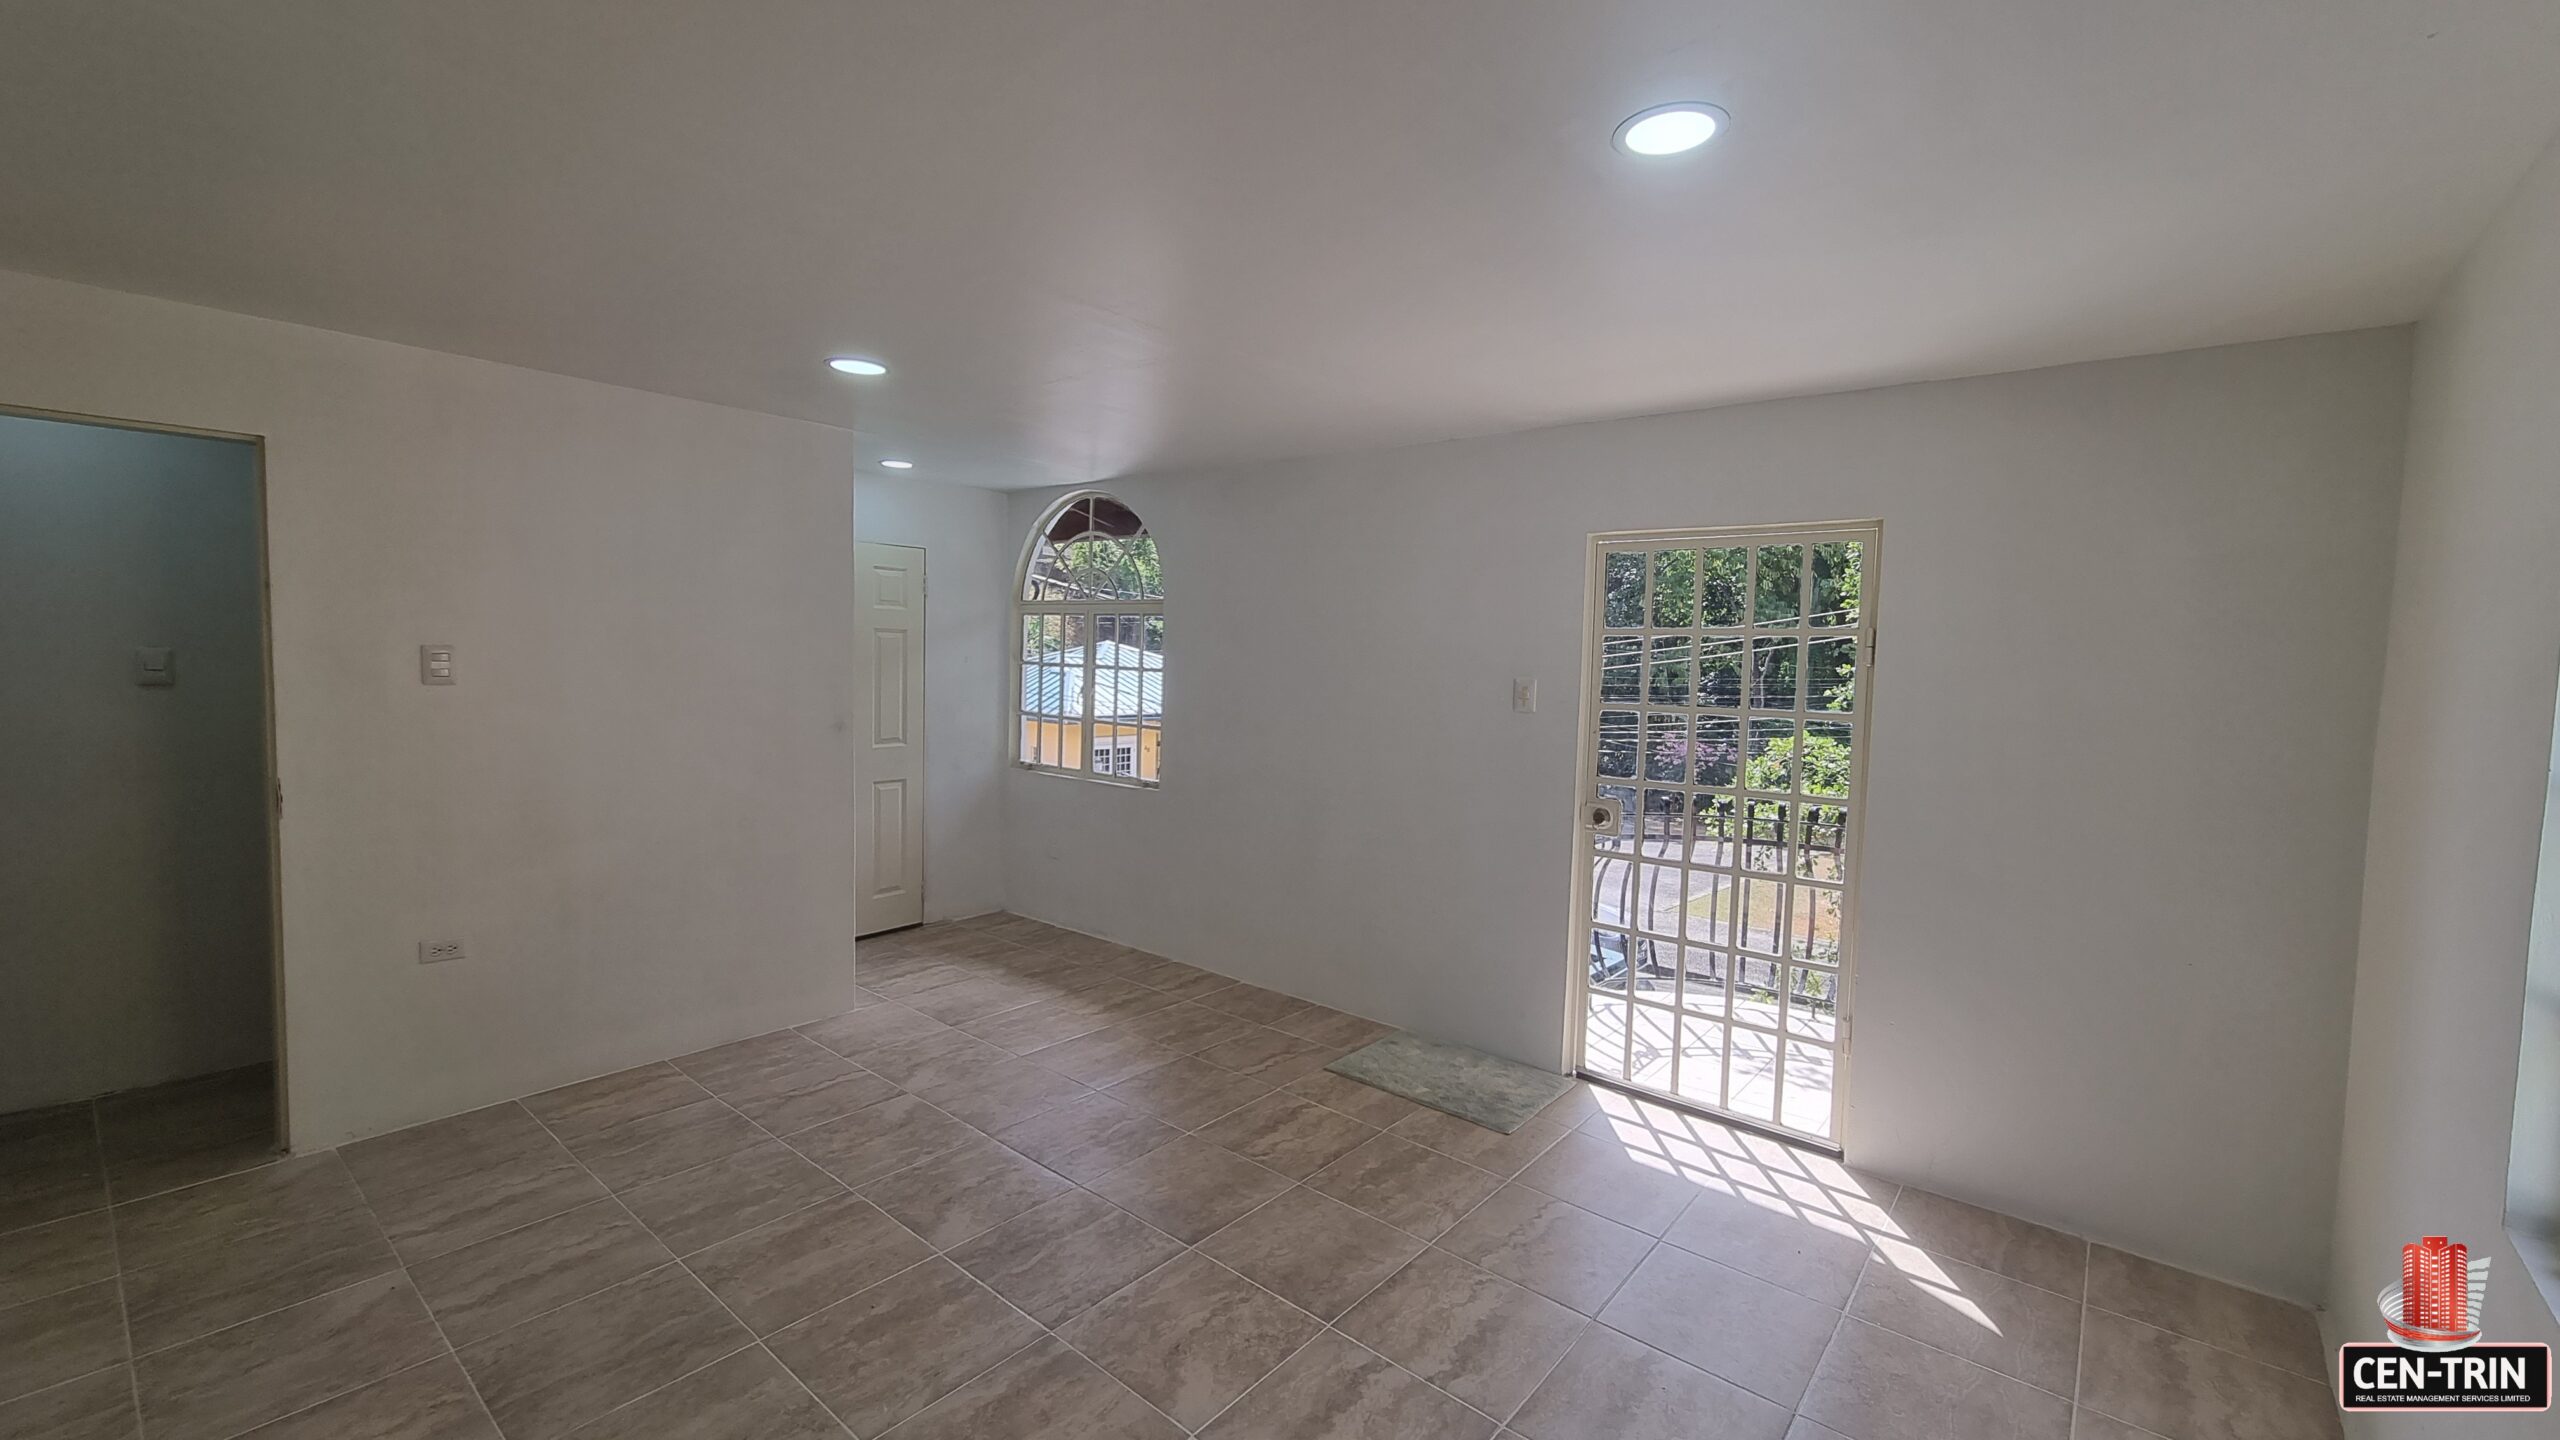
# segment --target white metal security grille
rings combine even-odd
[[[1576,887],[1578,1065],[1585,1073],[1833,1147],[1839,1137],[1855,939],[1857,863],[1874,660],[1880,526],[1864,523],[1593,536],[1581,750],[1582,840]]]

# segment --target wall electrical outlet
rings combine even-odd
[[[465,959],[467,952],[465,941],[459,938],[434,940],[421,940],[418,945],[418,963],[424,965]]]
[[[1517,677],[1512,681],[1513,695],[1512,709],[1519,713],[1534,713],[1537,709],[1537,684],[1534,677]]]

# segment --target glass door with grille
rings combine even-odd
[[[1865,522],[1770,529],[1594,536],[1580,761],[1583,808],[1577,890],[1579,1066],[1584,1073],[1828,1146],[1838,1146],[1855,935],[1857,856],[1872,689],[1879,526]]]

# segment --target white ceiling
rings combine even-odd
[[[856,428],[867,456],[912,454],[919,475],[1014,487],[1291,455],[2412,319],[2560,121],[2560,3],[2544,0],[712,0],[9,0],[0,6],[0,265]],[[1690,158],[1639,163],[1608,147],[1617,120],[1681,97],[1717,101],[1735,117],[1727,136]],[[889,379],[850,383],[820,365],[846,350],[886,357]]]

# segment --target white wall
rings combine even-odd
[[[2380,1339],[2372,1297],[2396,1271],[2399,1246],[2423,1233],[2454,1236],[2494,1259],[2485,1324],[2494,1339],[2560,1343],[2560,1332],[2500,1231],[2527,946],[2560,642],[2560,260],[2560,148],[2547,153],[2420,328],[2399,559],[2390,612],[2389,661],[2378,729],[2330,1316],[2332,1339]],[[2421,1420],[2360,1416],[2361,1434],[2436,1434]]]
[[[256,452],[246,443],[0,416],[0,957],[0,1113],[262,1062],[272,1056],[269,851],[264,814],[266,743]],[[178,685],[137,688],[131,655],[136,646],[174,647]]]
[[[1522,1059],[1556,1064],[1565,1031],[1585,534],[1598,530],[1881,517],[1885,552],[1849,1151],[1852,1162],[2294,1297],[2316,1296],[2326,1262],[2373,716],[2405,406],[2406,332],[2341,335],[1576,427],[1306,463],[1117,484],[1162,541],[1168,592],[1167,780],[1157,793],[1012,771],[1007,800],[1011,908]],[[1509,710],[1512,676],[1541,680],[1538,714]],[[1011,511],[1019,535],[1051,497],[1023,493]]]
[[[1005,903],[1003,830],[1004,704],[1012,571],[1018,557],[1018,540],[1009,532],[1005,494],[980,487],[864,475],[855,483],[855,540],[919,546],[927,550],[926,662],[925,919],[962,918],[1002,908]]]
[[[292,1140],[304,1149],[826,1013],[852,1001],[850,433],[272,322],[17,275],[0,274],[0,402],[265,436],[282,823],[282,916]],[[456,644],[461,683],[447,690],[418,684],[416,646]],[[473,949],[467,961],[421,968],[415,943],[460,931]]]

